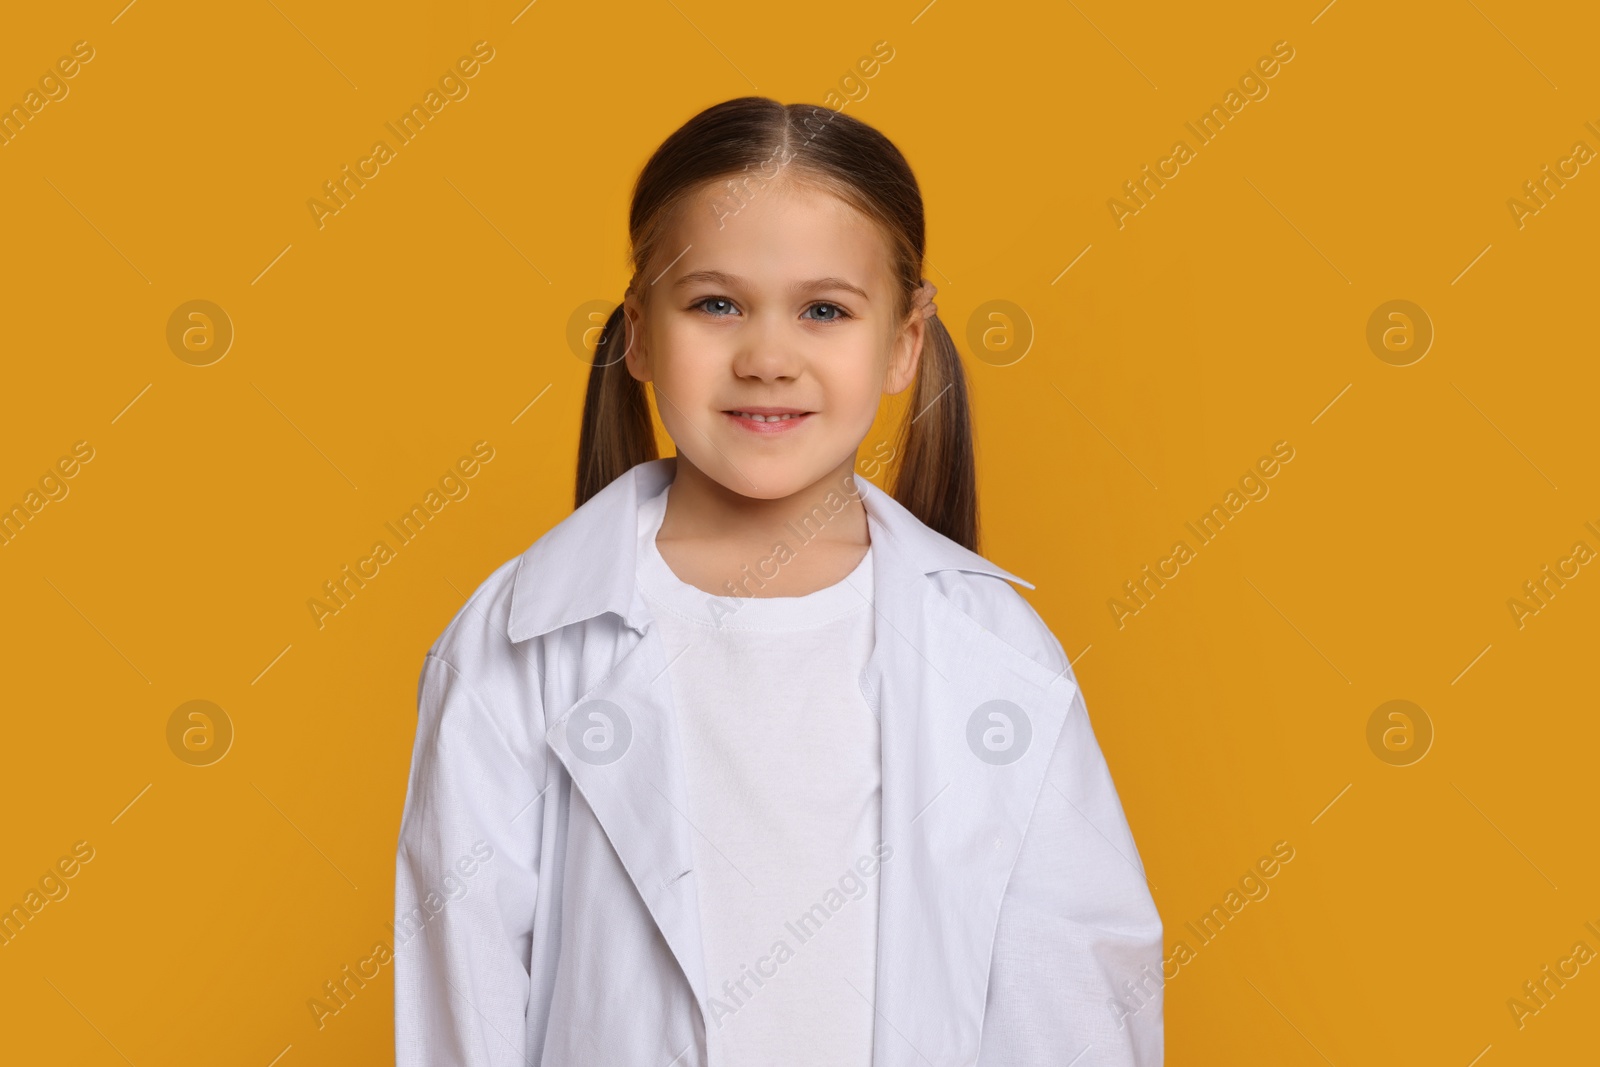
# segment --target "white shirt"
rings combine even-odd
[[[638,463],[485,578],[432,643],[420,666],[416,731],[396,850],[394,975],[396,1067],[707,1067],[711,980],[704,953],[683,744],[664,641],[636,579],[638,505],[673,480],[674,457]],[[1062,643],[1014,587],[1031,584],[924,525],[887,492],[856,478],[870,525],[875,641],[859,683],[880,723],[884,860],[876,873],[879,897],[872,1067],[1159,1067],[1163,1060],[1162,929],[1121,804]]]
[[[683,746],[707,982],[710,1067],[867,1067],[871,1065],[878,895],[881,778],[879,724],[858,683],[873,644],[871,548],[844,580],[806,595],[781,597],[715,596],[677,578],[656,545],[671,486],[639,507],[638,578],[664,643]],[[797,534],[783,538],[791,552],[806,551]]]

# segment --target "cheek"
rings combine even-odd
[[[864,337],[861,342],[841,345],[837,351],[830,352],[818,367],[826,399],[834,410],[852,422],[860,422],[863,434],[869,428],[878,411],[883,398],[889,357],[877,340]]]
[[[685,419],[704,418],[714,399],[725,394],[731,377],[731,357],[725,340],[717,335],[717,331],[686,324],[673,324],[656,328],[648,336],[652,381],[647,385],[654,389],[656,406],[664,426],[681,426]]]
[[[730,341],[717,330],[689,322],[675,322],[660,326],[649,334],[649,349],[657,376],[690,381],[707,378],[718,365],[726,369],[731,361]]]

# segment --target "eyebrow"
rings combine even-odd
[[[870,296],[860,287],[844,279],[836,277],[827,277],[819,279],[797,282],[791,287],[793,292],[798,293],[835,290],[847,291],[858,295],[864,300],[870,301]],[[674,289],[700,283],[710,283],[733,287],[745,284],[742,278],[717,270],[700,270],[685,274],[672,283]]]

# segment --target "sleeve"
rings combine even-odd
[[[532,933],[539,880],[539,851],[544,771],[532,747],[527,717],[519,720],[507,701],[487,702],[452,663],[430,651],[424,660],[418,687],[418,725],[397,844],[394,937],[396,1067],[525,1067],[538,1051],[526,1049]]]
[[[1001,907],[980,1064],[1034,1064],[1074,1062],[1075,1067],[1160,1067],[1163,1061],[1163,929],[1119,797],[1092,729],[1080,689],[1073,682],[1069,708]]]

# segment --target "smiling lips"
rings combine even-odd
[[[796,428],[814,413],[795,408],[779,407],[751,407],[753,408],[727,410],[722,413],[731,419],[738,426],[749,432],[767,434],[787,432]]]

